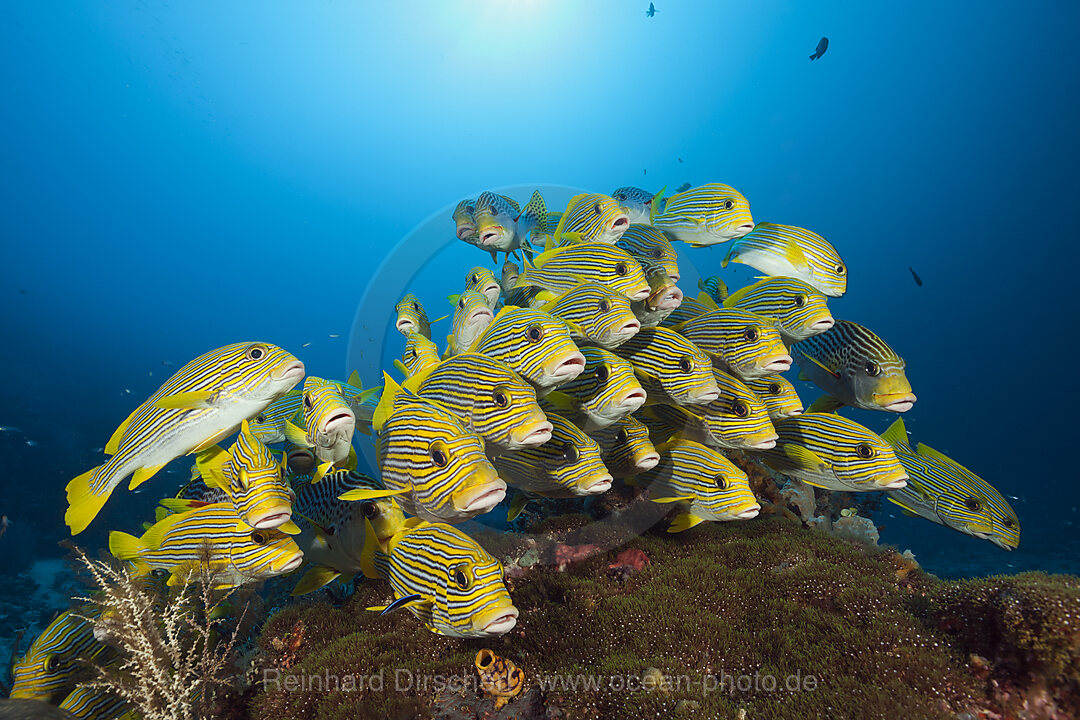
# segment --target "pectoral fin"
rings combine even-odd
[[[208,409],[213,407],[212,400],[216,395],[216,391],[191,391],[193,392],[180,393],[159,398],[154,404],[155,407],[166,409],[176,409],[187,410]]]

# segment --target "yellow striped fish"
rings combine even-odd
[[[576,497],[603,493],[610,489],[613,478],[603,463],[598,444],[570,421],[557,415],[552,415],[552,440],[542,445],[497,456],[492,460],[500,475],[510,484],[528,493],[556,498]]]
[[[703,405],[716,400],[719,394],[709,357],[694,345],[676,332],[667,328],[657,327],[643,329],[631,339],[612,351],[632,364],[646,393],[650,404]]]
[[[800,377],[813,382],[831,396],[813,404],[812,408],[827,411],[844,405],[871,410],[880,410],[901,413],[910,410],[916,400],[905,372],[906,363],[894,350],[872,331],[851,321],[839,320],[826,332],[803,340],[792,346],[792,354],[800,369]]]
[[[743,383],[764,402],[770,419],[775,420],[798,415],[803,412],[804,407],[792,383],[780,375],[749,379],[742,378]]]
[[[263,343],[241,343],[224,347],[200,356],[183,367],[130,415],[113,434],[103,450],[111,456],[108,462],[76,477],[66,485],[68,508],[64,519],[74,535],[82,532],[96,516],[117,485],[125,478],[134,473],[128,489],[136,488],[177,457],[209,447],[235,431],[244,419],[254,417],[297,384],[304,374],[304,365],[294,356],[278,347]]]
[[[758,515],[760,506],[749,486],[747,475],[719,452],[696,442],[678,436],[656,447],[661,459],[657,466],[636,478],[636,484],[647,485],[650,501],[660,503],[676,503],[679,510],[668,529],[670,533],[681,532],[706,521],[726,521],[751,519]]]
[[[212,573],[215,588],[226,588],[266,579],[295,570],[303,561],[303,554],[290,536],[277,529],[253,529],[239,519],[234,508],[227,503],[208,505],[169,515],[152,526],[140,538],[116,530],[109,534],[109,551],[118,559],[134,562],[137,573],[144,574],[156,567],[170,572],[168,586],[183,584],[189,574],[205,567]]]
[[[743,379],[765,377],[785,372],[791,368],[792,358],[777,328],[772,320],[738,308],[725,308],[704,313],[673,328],[710,356],[716,365]]]
[[[545,202],[538,191],[534,191],[523,210],[510,198],[490,192],[484,192],[477,199],[473,215],[479,240],[478,247],[491,253],[493,261],[496,261],[498,252],[509,254],[529,245],[528,240],[530,233],[535,231],[543,232],[547,214]]]
[[[539,309],[567,322],[571,329],[572,336],[579,337],[606,348],[615,347],[631,337],[640,329],[641,325],[631,309],[631,301],[625,296],[599,283],[585,282],[573,288]]]
[[[455,232],[458,239],[474,245],[479,245],[479,239],[474,215],[476,204],[476,199],[464,199],[458,203],[453,213],[452,217],[455,224]]]
[[[577,377],[585,367],[584,357],[571,338],[566,322],[547,313],[531,309],[506,307],[502,309],[473,346],[472,350],[503,362],[526,380],[542,390],[550,389]]]
[[[703,247],[729,241],[747,234],[755,227],[748,200],[731,186],[715,183],[710,183],[686,190],[667,199],[663,211],[654,214],[649,224],[694,247]]]
[[[227,452],[217,445],[199,453],[196,466],[206,486],[224,492],[239,518],[252,529],[279,528],[288,534],[296,534],[298,530],[292,520],[292,490],[284,475],[284,467],[261,441],[253,437],[246,420],[237,439]]]
[[[906,485],[908,475],[890,446],[877,435],[860,424],[835,414],[809,412],[795,417],[778,420],[775,425],[779,438],[776,448],[761,453],[762,458],[769,467],[815,486],[828,489],[854,492],[900,488]]]
[[[742,309],[776,320],[778,329],[788,345],[827,331],[834,325],[835,321],[826,304],[826,296],[800,280],[789,278],[767,278],[734,293],[725,300],[724,307]]]
[[[59,705],[59,709],[80,720],[135,720],[140,717],[128,703],[99,687],[80,686],[67,695]]]
[[[1020,540],[1020,522],[1009,504],[993,486],[950,458],[921,443],[914,452],[910,446],[902,417],[898,418],[881,437],[891,446],[908,475],[908,484],[903,488],[888,491],[887,498],[908,512],[977,538],[988,540],[1007,551],[1018,548]]]
[[[412,333],[418,333],[430,339],[430,323],[423,307],[416,296],[411,294],[407,294],[395,305],[396,319],[395,326],[398,331],[406,336]]]
[[[633,366],[627,361],[602,348],[584,347],[581,351],[586,360],[585,371],[578,377],[545,396],[545,401],[552,404],[559,412],[577,423],[586,431],[592,431],[607,427],[636,411],[644,404],[647,398],[646,393],[636,378]]]
[[[492,270],[481,266],[477,266],[471,269],[466,276],[466,291],[471,290],[477,291],[484,295],[490,308],[495,309],[501,294],[501,287]]]
[[[379,434],[376,448],[383,484],[389,490],[405,490],[396,499],[406,513],[433,521],[462,522],[489,511],[505,497],[506,483],[499,477],[484,452],[484,441],[477,435],[468,432],[459,420],[449,412],[419,400],[395,406],[387,419],[378,429]]]
[[[607,428],[592,432],[591,436],[600,447],[603,461],[613,477],[622,478],[632,476],[651,469],[659,463],[660,456],[650,439],[647,427],[633,416],[626,416]]]
[[[669,277],[663,269],[657,267],[652,270],[648,277],[650,288],[650,294],[646,299],[633,302],[633,309],[636,317],[640,320],[643,327],[655,327],[659,325],[678,309],[684,299],[683,293],[675,284],[674,280]]]
[[[367,577],[384,577],[394,590],[395,600],[389,605],[367,609],[386,613],[405,607],[432,632],[449,637],[481,638],[503,636],[515,626],[518,614],[506,589],[502,564],[468,536],[450,525],[411,520],[408,526],[388,540],[386,552],[374,551],[365,570]],[[376,542],[365,545],[375,550]]]
[[[722,304],[729,294],[727,286],[719,277],[713,276],[699,279],[698,288],[702,291],[716,304]]]
[[[11,667],[12,682],[10,698],[33,699],[56,704],[80,682],[91,679],[90,662],[102,664],[116,654],[112,649],[95,638],[93,620],[102,613],[99,607],[89,605],[61,613],[34,641],[24,656]]]
[[[679,306],[660,322],[660,326],[672,328],[677,327],[681,324],[704,313],[719,309],[715,302],[704,293],[699,293],[697,299],[685,296]]]
[[[579,243],[597,243],[612,244],[619,240],[630,224],[629,217],[621,204],[612,197],[601,194],[589,193],[574,196],[570,201],[553,234],[556,247]]]
[[[250,421],[250,429],[253,435],[266,444],[273,444],[282,442],[286,439],[285,430],[286,422],[292,419],[302,408],[302,392],[292,390],[271,403]]]
[[[623,250],[613,245],[596,242],[587,242],[553,249],[538,255],[531,264],[526,262],[524,271],[518,278],[515,287],[537,286],[555,293],[564,293],[582,282],[593,281],[603,284],[633,300],[640,300],[648,297],[651,292],[646,276],[639,263]]]
[[[295,506],[300,532],[296,540],[303,553],[307,569],[292,592],[295,596],[317,590],[341,576],[351,578],[362,571],[361,559],[367,535],[365,520],[371,525],[377,540],[382,544],[404,527],[405,517],[399,505],[378,480],[355,471],[337,470],[328,474],[317,484],[308,482],[297,484]]]
[[[310,447],[322,465],[324,474],[331,467],[344,462],[349,456],[356,425],[356,417],[345,397],[340,383],[309,375],[304,382],[302,394],[303,415],[296,418],[301,423],[287,422],[286,427],[287,440],[298,447]]]
[[[662,269],[673,282],[677,282],[681,277],[678,265],[677,254],[670,241],[664,233],[646,224],[632,224],[615,245],[624,250],[641,264],[647,275],[657,269]]]
[[[733,243],[721,265],[725,268],[729,262],[746,264],[770,276],[792,277],[803,281],[829,297],[840,297],[846,292],[847,280],[847,268],[834,247],[820,235],[811,231],[795,226],[762,222],[755,225],[752,231]]]
[[[451,334],[447,338],[447,348],[444,356],[448,357],[469,351],[494,318],[494,313],[488,304],[486,296],[475,290],[468,290],[456,299]]]
[[[536,391],[504,363],[477,353],[467,353],[448,359],[429,371],[412,377],[405,383],[403,392],[388,378],[381,402],[381,416],[388,416],[395,402],[412,402],[418,398],[454,414],[468,432],[480,435],[489,451],[494,453],[542,444],[551,438],[551,426],[537,402]]]
[[[396,362],[395,367],[407,377],[417,374],[441,362],[437,346],[430,340],[417,333],[408,336],[400,364]]]
[[[653,203],[661,201],[663,190],[655,194],[633,186],[627,186],[616,189],[611,195],[622,207],[627,216],[632,228],[636,224],[648,224],[653,213]]]

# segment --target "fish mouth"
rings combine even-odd
[[[278,571],[283,574],[288,573],[298,568],[302,563],[304,558],[302,552],[299,552],[278,568]]]
[[[778,439],[778,435],[775,435],[770,438],[749,443],[745,446],[749,449],[756,450],[768,450],[775,447]]]
[[[780,417],[794,417],[803,414],[803,410],[799,409],[792,409],[784,411],[780,414]]]
[[[619,233],[620,235],[626,231],[630,224],[629,217],[624,214],[616,218],[612,223],[610,227],[610,231]]]
[[[256,529],[272,529],[280,526],[291,520],[291,509],[283,508],[274,508],[255,520],[252,526]]]
[[[585,358],[580,352],[576,352],[565,359],[557,365],[553,372],[550,373],[550,380],[557,384],[561,384],[574,379],[584,371],[585,367]]]
[[[280,382],[283,381],[289,381],[294,385],[300,381],[305,376],[305,366],[303,362],[297,359],[276,368],[272,375],[273,380]]]
[[[887,489],[897,489],[905,487],[909,477],[905,471],[901,470],[899,472],[893,473],[881,478],[877,479],[874,484],[880,488]]]
[[[493,319],[493,314],[490,308],[484,307],[476,309],[470,313],[466,320],[466,323],[471,324],[478,322],[481,318]]]
[[[632,300],[645,300],[650,296],[652,291],[650,286],[646,283],[639,287],[627,296]]]
[[[291,471],[297,474],[309,474],[315,469],[316,465],[314,454],[307,450],[301,450],[290,453],[287,459],[288,466]]]
[[[808,328],[816,333],[821,333],[827,331],[835,325],[835,321],[831,316],[825,317],[827,318],[817,320],[810,325]]]
[[[476,227],[473,225],[466,225],[459,225],[456,233],[459,240],[466,240],[476,234]]]
[[[693,404],[707,404],[719,399],[720,395],[718,387],[714,384],[712,389],[706,389],[701,391],[696,394],[691,394],[687,400]]]
[[[975,536],[984,539],[988,540],[997,546],[1007,551],[1011,551],[1017,548],[1019,544],[1011,544],[1003,538],[985,533],[975,533]]]
[[[671,280],[672,282],[677,283],[681,276],[681,274],[677,272],[673,274],[669,273],[668,276]]]
[[[751,519],[757,516],[761,509],[758,503],[754,502],[736,509],[734,516],[737,519]]]
[[[745,223],[736,227],[733,232],[733,238],[741,237],[747,234],[752,231],[754,227],[754,223]]]
[[[875,394],[872,396],[875,403],[884,410],[899,413],[906,412],[912,408],[917,398],[911,393],[897,393],[893,394]]]
[[[519,449],[541,445],[552,439],[553,426],[546,418],[542,421],[536,422],[523,428],[516,428],[511,431],[511,449]]]
[[[601,494],[608,491],[612,487],[613,477],[609,474],[605,474],[590,480],[588,485],[581,488],[581,493],[585,495],[594,495]]]
[[[479,246],[486,247],[496,244],[505,232],[501,226],[497,226],[497,227],[485,229],[479,236]]]
[[[634,464],[636,468],[643,472],[650,470],[657,466],[660,460],[660,456],[658,452],[653,452],[651,453],[647,453],[639,457]]]
[[[656,300],[653,309],[658,310],[673,310],[679,307],[684,297],[682,290],[677,287],[673,286],[662,291]]]
[[[515,606],[511,605],[507,607],[499,608],[478,615],[473,626],[478,628],[480,633],[491,636],[498,636],[503,635],[513,628],[516,624],[519,613]]]
[[[335,413],[322,425],[321,433],[328,435],[334,435],[339,433],[343,435],[351,435],[355,427],[355,416],[350,410],[343,410]]]
[[[501,286],[496,283],[491,283],[484,288],[481,292],[486,296],[490,298],[493,294],[496,300],[501,292]]]
[[[487,512],[497,505],[505,498],[507,485],[497,474],[494,478],[478,484],[454,495],[453,502],[454,507],[460,512],[479,514]]]
[[[617,340],[621,343],[631,338],[639,332],[641,328],[641,322],[635,319],[626,323],[620,328],[616,332],[612,333],[612,339]]]
[[[782,373],[790,370],[794,359],[789,355],[783,355],[778,357],[768,360],[762,368],[770,374]]]
[[[647,399],[647,393],[642,389],[636,389],[627,393],[617,404],[618,409],[625,413],[631,413],[641,408],[645,403]]]
[[[412,319],[406,318],[402,318],[397,321],[395,326],[398,331],[404,334],[408,334],[411,332],[416,332],[417,328],[416,324]]]

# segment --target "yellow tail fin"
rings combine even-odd
[[[98,466],[82,474],[70,481],[66,487],[67,498],[69,506],[65,514],[65,522],[70,528],[73,536],[83,531],[98,514],[111,493],[112,487],[103,488],[101,493],[95,493],[91,488],[91,482],[103,466]]]
[[[139,538],[124,532],[118,531],[112,531],[109,535],[109,552],[118,559],[123,560],[136,560],[142,548]]]

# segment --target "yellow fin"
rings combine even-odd
[[[827,395],[822,395],[815,400],[805,411],[807,413],[833,413],[845,404],[834,397]]]
[[[839,374],[833,369],[823,363],[817,359],[811,356],[803,354],[803,357],[805,357],[819,367],[834,377],[839,377]],[[800,374],[804,374],[801,371]]]
[[[950,458],[922,443],[919,443],[916,449],[918,454],[925,457],[936,460],[944,464],[958,468],[972,474],[971,471]],[[901,421],[898,418],[897,422]]]
[[[384,388],[380,399],[377,405],[372,418],[372,426],[376,433],[381,432],[383,427],[393,411],[394,403],[395,398],[400,391],[400,386],[388,374],[384,372]]]
[[[207,504],[200,501],[178,498],[166,498],[160,500],[158,510],[164,510],[166,514],[162,515],[155,513],[155,520],[159,522],[170,513],[174,513],[185,512],[192,509]]]
[[[350,374],[347,381],[349,385],[351,385],[359,390],[363,390],[361,379],[357,370],[353,370]]]
[[[544,401],[552,406],[561,414],[573,414],[577,412],[578,408],[577,404],[571,396],[561,391],[555,390],[547,393],[543,398]]]
[[[897,418],[880,437],[895,450],[909,453],[911,452],[904,422],[902,418]]]
[[[355,488],[344,493],[338,496],[339,500],[354,501],[372,499],[376,499],[405,494],[408,490],[383,490],[372,488]]]
[[[703,518],[687,513],[681,513],[674,518],[667,530],[670,533],[676,533],[684,531],[704,522]]]
[[[216,391],[207,391],[195,391],[171,395],[160,398],[154,403],[154,406],[163,409],[181,409],[186,410],[207,409],[213,407],[206,401],[216,395]]]
[[[214,445],[196,454],[196,467],[206,486],[218,488],[229,491],[229,486],[224,467],[225,463],[231,459],[230,454],[218,445]]]
[[[152,477],[169,463],[166,462],[156,465],[139,468],[133,475],[129,483],[129,490],[133,490]]]
[[[716,303],[714,299],[703,290],[698,295],[696,299],[698,302],[706,307],[711,311],[720,309],[720,306]]]
[[[324,476],[333,469],[333,463],[326,461],[318,465],[312,478],[311,483],[314,484],[319,483]]]
[[[111,489],[106,486],[101,493],[95,493],[90,486],[95,475],[103,466],[98,466],[78,476],[69,482],[65,489],[69,506],[65,514],[65,523],[70,527],[72,535],[76,535],[84,530],[100,511],[109,496]]]
[[[308,441],[306,431],[300,428],[290,420],[287,420],[284,425],[284,433],[287,440],[294,445],[305,448],[310,448],[314,446]]]
[[[365,539],[359,561],[364,576],[370,579],[377,579],[380,577],[377,571],[374,563],[375,553],[378,546],[378,540],[370,521],[365,517]]]
[[[290,520],[276,527],[284,533],[290,535],[298,535],[301,531],[294,521]]]
[[[132,535],[119,531],[112,531],[109,535],[109,552],[118,559],[123,560],[134,560],[138,558],[139,554],[143,549],[139,539]]]
[[[511,522],[519,516],[527,505],[529,501],[528,496],[524,493],[518,493],[511,501],[507,515],[507,522]]]
[[[917,513],[906,505],[899,501],[894,498],[891,493],[886,495],[888,500],[900,507],[903,514],[908,516],[915,517],[920,517]]]
[[[118,451],[120,442],[126,430],[133,418],[139,410],[137,407],[120,425],[113,434],[104,448],[105,454],[112,455]]]
[[[405,378],[411,377],[407,366],[399,359],[394,359],[392,364],[403,376]]]
[[[691,502],[697,498],[689,494],[688,496],[654,497],[650,496],[649,500],[656,503],[661,504],[680,502]]]
[[[815,453],[807,448],[798,445],[790,444],[783,445],[783,453],[788,460],[792,462],[797,466],[801,468],[819,471],[832,466]]]
[[[307,594],[323,587],[339,577],[342,573],[327,566],[315,565],[305,573],[291,592],[292,597]]]

